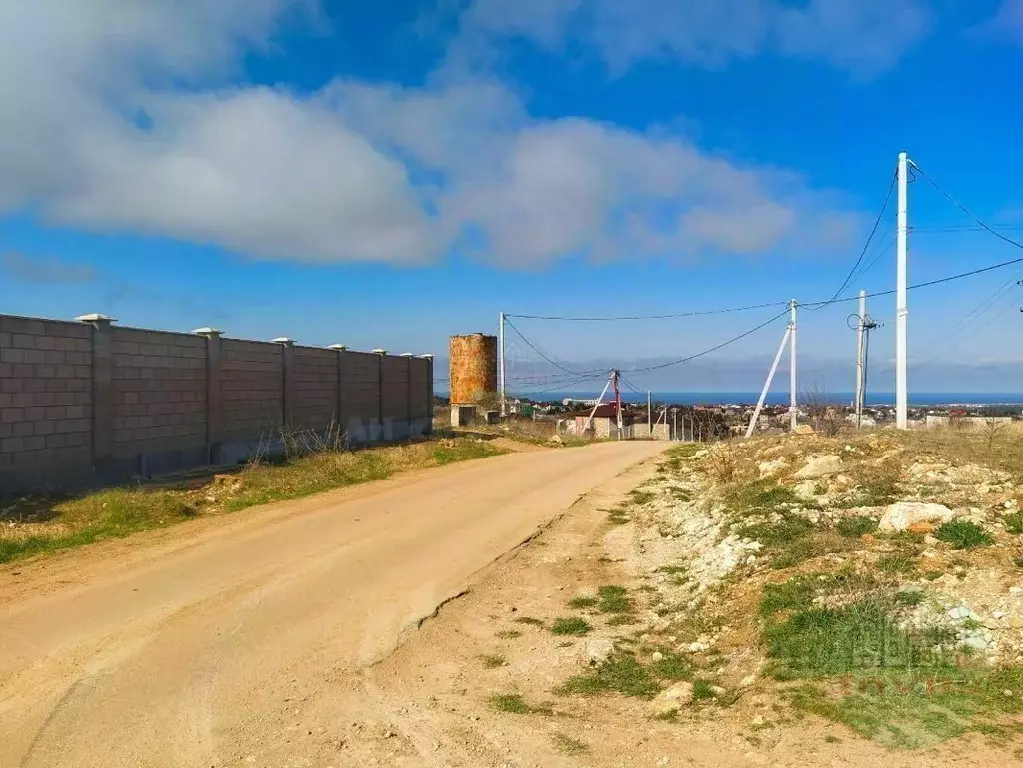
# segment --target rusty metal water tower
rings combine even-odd
[[[454,405],[477,405],[490,398],[494,397],[497,390],[497,338],[479,333],[450,337],[450,402]]]

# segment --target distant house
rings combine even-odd
[[[598,406],[593,414],[593,435],[598,438],[619,438],[617,409],[614,403],[606,403]],[[583,434],[587,429],[592,409],[570,415],[576,423],[576,434]],[[623,409],[622,416],[622,439],[631,439],[633,435],[633,415]]]

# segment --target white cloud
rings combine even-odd
[[[504,0],[477,0],[463,18],[463,45],[473,51],[482,48],[487,35],[529,37],[550,48],[560,47],[568,34],[596,45],[613,71],[621,72],[637,59],[674,58],[704,66],[719,66],[733,59],[746,59],[767,53],[822,60],[860,75],[870,75],[889,68],[926,33],[932,19],[924,0],[808,0],[796,4],[787,0],[715,0],[709,3],[690,0],[550,0],[546,2],[509,3]]]
[[[538,266],[567,255],[625,259],[655,254],[688,258],[702,254],[757,254],[847,243],[858,218],[792,174],[715,157],[678,137],[632,131],[579,118],[533,119],[513,91],[493,79],[441,80],[417,89],[339,79],[312,94],[229,84],[242,52],[253,46],[269,48],[288,3],[283,0],[95,0],[89,4],[22,2],[0,6],[0,170],[0,209],[34,208],[50,220],[106,231],[135,231],[221,246],[249,256],[319,262],[362,261],[414,263],[438,258],[456,246],[503,265]],[[548,40],[576,5],[553,0],[551,5],[524,3],[482,20],[517,31],[530,29],[532,14],[546,7],[540,35]]]

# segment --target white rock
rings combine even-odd
[[[756,680],[756,675],[750,675],[742,679],[740,683],[740,687],[746,688],[751,686],[755,684]]]
[[[720,697],[726,694],[726,689],[718,685],[710,686],[711,693],[716,697]]]
[[[693,687],[691,683],[682,681],[674,684],[659,694],[652,703],[651,708],[656,714],[670,714],[678,711],[684,706],[692,702],[693,694]]]
[[[944,505],[933,503],[903,501],[894,503],[887,508],[881,518],[879,525],[879,531],[904,531],[914,524],[920,522],[943,523],[952,519],[954,515],[953,511]]]
[[[958,620],[962,620],[967,618],[971,615],[969,609],[961,606],[950,609],[947,613],[951,619]]]
[[[597,637],[587,639],[583,647],[583,655],[584,659],[588,664],[598,666],[607,660],[614,649],[612,640],[608,638]]]
[[[664,657],[661,652],[654,652],[651,657],[652,661],[656,663],[662,661]]]
[[[997,610],[992,613],[992,617],[997,620],[1001,619],[1006,616],[1006,612],[1001,610]]]
[[[809,460],[804,467],[797,472],[793,477],[798,480],[819,478],[839,473],[842,469],[842,461],[840,457],[836,455],[827,455],[815,457]]]
[[[758,466],[760,477],[766,477],[776,473],[785,467],[788,463],[787,459],[783,457],[778,458],[770,461],[761,462]]]

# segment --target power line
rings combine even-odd
[[[913,162],[912,165],[920,174],[930,184],[954,206],[962,212],[984,230],[1005,242],[1018,248],[1023,249],[1023,244],[1001,233],[990,226],[983,221],[947,192],[932,179],[920,166]]]
[[[867,253],[891,201],[892,193],[895,187],[897,179],[897,172],[892,177],[883,205],[878,214],[861,252],[853,266],[840,286],[828,301],[814,308],[817,310],[822,309],[827,306],[840,296],[852,279]]]
[[[565,382],[553,387],[523,394],[536,395],[545,394],[561,390],[586,382],[606,378],[607,372],[605,371],[598,374],[585,376],[569,381]]]
[[[630,369],[628,373],[637,373],[658,370],[688,362],[721,349],[739,341],[749,336],[766,327],[781,318],[789,315],[789,308],[781,313],[733,338],[708,349],[681,359],[666,363],[647,367]]]
[[[547,362],[562,371],[569,374],[578,376],[583,375],[589,372],[583,372],[573,371],[563,366],[554,360],[542,351],[528,339],[508,320],[506,314],[505,319],[505,324],[509,327],[536,353]]]

